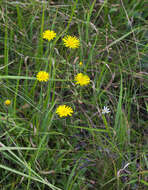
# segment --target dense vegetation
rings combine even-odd
[[[17,0],[1,0],[0,23],[0,94],[1,98],[0,115],[0,154],[1,158],[0,169],[0,190],[6,190],[92,190],[141,190],[148,190],[148,62],[148,4],[147,0],[57,0]],[[65,47],[62,40],[67,35],[76,36],[80,41],[80,46],[74,49]],[[61,105],[66,105],[72,108],[73,112],[72,116],[60,117],[55,110]],[[82,86],[75,83],[75,76],[80,72],[90,77],[90,84]],[[56,31],[56,37],[50,41],[43,39],[43,33],[46,29]],[[38,81],[36,76],[39,71],[45,71],[49,73],[49,81],[45,82]],[[103,113],[104,106],[110,109],[109,113]],[[8,99],[12,102],[4,102]]]

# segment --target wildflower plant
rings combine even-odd
[[[58,116],[61,117],[72,116],[73,112],[73,109],[69,106],[63,105],[62,105],[58,106],[58,108],[56,110],[56,114],[60,115]]]
[[[43,39],[45,39],[49,41],[53,40],[56,36],[56,33],[52,30],[47,30],[43,32]]]
[[[147,175],[148,161],[147,141],[148,131],[147,114],[148,116],[147,75],[148,35],[147,31],[148,21],[148,0],[116,1],[99,0],[89,1],[80,1],[76,0],[66,1],[36,1],[9,1],[4,0],[0,3],[2,7],[1,32],[1,43],[0,54],[1,66],[0,83],[1,89],[0,126],[1,172],[0,189],[20,189],[35,190],[52,189],[56,190],[105,189],[148,189],[148,179]],[[113,108],[110,107],[110,101]]]
[[[86,75],[82,73],[78,73],[75,77],[75,82],[76,80],[75,84],[79,84],[80,86],[84,86],[89,84],[90,83],[90,79],[89,76]]]
[[[107,106],[103,106],[105,107],[102,109],[102,114],[107,114],[111,111],[110,110]]]
[[[82,66],[83,64],[83,62],[79,62],[79,65]]]
[[[47,82],[49,79],[49,74],[47,72],[43,71],[39,71],[36,76],[37,80],[41,82]]]
[[[8,99],[4,101],[4,103],[7,107],[8,106],[11,104],[11,100]]]
[[[65,47],[67,47],[71,49],[74,49],[79,47],[80,46],[80,42],[78,38],[76,36],[72,36],[68,35],[66,36],[62,39],[64,43]]]

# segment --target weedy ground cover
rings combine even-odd
[[[1,157],[0,168],[0,190],[45,190],[49,189],[56,190],[111,190],[120,189],[139,190],[148,188],[148,150],[148,84],[148,13],[147,8],[148,4],[146,0],[115,1],[111,0],[59,0],[55,1],[23,0],[0,0],[0,86],[0,153]]]

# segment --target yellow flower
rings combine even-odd
[[[82,65],[84,64],[81,62],[79,62],[80,67]]]
[[[60,116],[58,117],[64,117],[70,115],[68,116],[72,116],[73,111],[71,107],[65,105],[61,105],[56,109],[56,113]]]
[[[66,36],[62,39],[66,48],[67,47],[74,49],[79,47],[80,46],[80,42],[78,38],[74,36],[66,35],[68,36]]]
[[[11,100],[7,99],[8,100],[5,100],[4,104],[8,106],[11,104]]]
[[[54,31],[50,30],[47,30],[43,32],[43,39],[45,39],[49,41],[55,38],[56,37],[56,33]]]
[[[43,82],[47,82],[49,79],[49,74],[48,73],[44,71],[41,71],[37,73],[36,77],[38,81]]]
[[[80,84],[81,86],[88,85],[90,82],[90,78],[86,75],[82,74],[84,73],[80,73],[76,75],[75,78],[76,84]]]

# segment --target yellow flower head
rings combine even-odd
[[[64,117],[70,115],[68,116],[72,116],[73,111],[71,107],[65,105],[61,105],[57,107],[59,108],[56,109],[56,113],[60,116],[58,117]]]
[[[36,76],[37,80],[41,82],[47,82],[49,79],[49,74],[47,72],[43,71],[39,71]]]
[[[45,39],[49,41],[55,38],[56,37],[56,33],[54,31],[50,30],[47,30],[43,32],[43,39]]]
[[[81,62],[79,62],[79,65],[82,66],[84,64]]]
[[[5,100],[4,104],[8,106],[11,104],[11,100],[7,99],[8,100]]]
[[[76,75],[75,78],[76,84],[80,84],[81,86],[88,85],[90,82],[90,78],[86,75],[82,74],[84,73],[80,73]]]
[[[79,47],[80,46],[80,42],[78,38],[74,36],[66,35],[68,36],[66,36],[62,39],[66,48],[67,47],[74,49]]]

